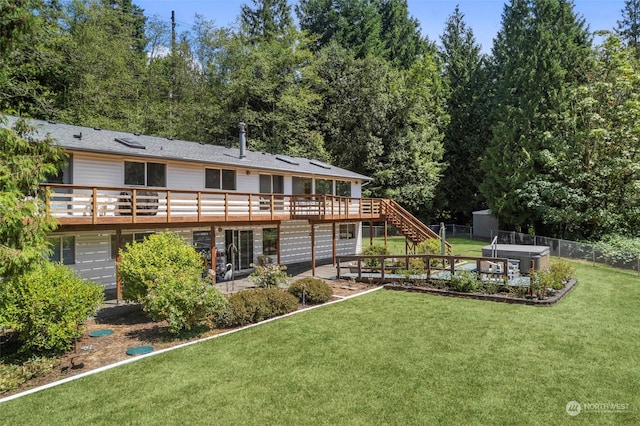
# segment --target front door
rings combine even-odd
[[[233,264],[234,270],[249,269],[254,257],[253,236],[253,230],[225,230],[225,246],[227,254],[227,261]]]

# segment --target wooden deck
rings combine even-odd
[[[382,220],[381,199],[341,197],[328,195],[299,195],[236,193],[212,191],[165,190],[125,187],[100,187],[53,184],[43,184],[46,211],[56,218],[61,226],[131,225],[136,224],[144,225],[218,223],[264,223],[298,219],[318,222],[376,220]]]

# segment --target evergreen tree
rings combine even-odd
[[[382,58],[371,56],[359,59],[334,41],[321,50],[317,58],[318,73],[324,83],[320,89],[324,104],[320,122],[327,149],[337,165],[374,177],[375,181],[366,187],[366,195],[392,198],[402,203],[415,213],[423,217],[430,211],[431,202],[441,169],[442,147],[442,131],[446,124],[446,115],[444,111],[444,93],[435,59],[429,54],[417,61],[408,71],[397,70]]]
[[[286,34],[293,25],[293,19],[291,13],[291,9],[286,0],[252,0],[254,9],[245,4],[241,8],[241,19],[243,30],[250,39],[261,39],[268,40]]]
[[[389,60],[394,66],[408,69],[418,58],[426,53],[429,48],[429,43],[427,39],[421,35],[419,23],[415,18],[409,16],[407,0],[379,0],[378,8],[382,21],[382,30],[381,35],[385,49],[385,58]]]
[[[625,6],[622,11],[622,19],[618,21],[617,33],[628,47],[635,49],[635,53],[637,57],[640,57],[640,0],[625,0]]]
[[[450,119],[443,141],[447,166],[437,191],[438,206],[442,211],[442,217],[457,223],[470,223],[472,211],[483,207],[483,198],[479,191],[479,185],[484,175],[480,167],[488,141],[487,133],[483,129],[484,119],[488,114],[488,93],[487,71],[477,43],[472,31],[465,23],[463,14],[457,5],[454,12],[448,19],[441,39],[442,45],[440,52],[444,68],[444,78],[448,88],[447,109]]]
[[[369,55],[384,56],[386,52],[385,44],[382,38],[382,17],[376,0],[301,0],[296,9],[301,29],[317,36],[319,49],[334,39],[343,47],[353,52],[356,58],[363,58]]]
[[[146,61],[146,53],[137,48],[142,44],[146,44],[146,39],[140,39],[139,29],[140,19],[138,10],[114,5],[127,3],[107,0],[96,1],[92,0],[85,2],[78,1],[70,3],[65,24],[69,30],[70,40],[64,47],[68,69],[67,77],[69,85],[58,117],[63,121],[76,124],[124,130],[135,130],[141,127],[143,106],[141,102],[143,69]]]
[[[539,185],[555,180],[558,172],[553,158],[566,142],[565,136],[557,131],[569,107],[567,93],[573,87],[585,81],[587,60],[589,56],[591,42],[583,21],[574,13],[572,0],[512,0],[504,9],[502,27],[494,43],[493,52],[495,63],[496,88],[491,143],[482,164],[486,176],[480,188],[493,212],[505,226],[534,231],[544,235],[553,235],[561,229],[562,224],[546,222],[535,208],[530,205],[536,191],[530,184],[535,178]]]
[[[544,222],[558,227],[561,235],[573,239],[597,239],[608,234],[640,235],[640,152],[638,145],[640,130],[637,125],[637,118],[640,113],[640,68],[631,48],[623,48],[619,39],[612,35],[595,51],[586,83],[573,88],[567,92],[570,108],[557,130],[549,138],[562,139],[559,151],[545,154],[557,171],[554,180],[546,179],[543,174],[529,182],[526,190],[529,195],[526,206],[534,210]]]

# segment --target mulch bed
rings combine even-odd
[[[176,337],[168,333],[168,325],[166,321],[158,322],[152,322],[145,315],[139,305],[131,304],[119,304],[102,309],[96,316],[85,323],[83,336],[78,339],[73,350],[57,359],[55,367],[46,375],[34,378],[28,381],[15,390],[4,393],[0,392],[0,399],[29,389],[50,383],[131,358],[126,352],[130,348],[140,346],[152,346],[155,351],[226,332],[234,328],[215,329],[203,327],[186,336]],[[331,300],[336,300],[368,290],[374,287],[367,284],[344,281],[327,281],[333,291],[334,295]],[[105,329],[114,330],[111,334],[99,337],[90,337],[89,333]]]

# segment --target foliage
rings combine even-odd
[[[634,50],[635,56],[640,59],[640,0],[625,0],[625,5],[622,11],[622,19],[617,22],[618,26],[616,32],[625,44],[628,47]]]
[[[0,394],[15,390],[22,384],[35,378],[44,376],[54,368],[54,362],[53,358],[35,356],[30,358],[23,362],[12,362],[0,363]]]
[[[501,286],[500,284],[493,282],[485,282],[483,285],[483,292],[489,294],[496,294],[500,290]]]
[[[324,280],[316,278],[308,278],[303,278],[295,281],[289,286],[288,291],[297,298],[301,303],[303,300],[303,291],[304,293],[304,302],[310,304],[317,304],[326,302],[332,297],[332,289]]]
[[[480,166],[488,143],[487,118],[489,111],[489,87],[487,60],[480,53],[480,47],[476,42],[472,29],[467,26],[464,20],[464,15],[457,6],[445,25],[445,30],[441,37],[442,47],[439,52],[443,64],[444,80],[447,90],[446,110],[451,119],[444,131],[443,144],[447,166],[439,183],[436,199],[437,206],[441,211],[441,216],[459,224],[470,223],[472,212],[484,207],[484,200],[479,190],[479,186],[483,179],[483,172]]]
[[[167,320],[169,324],[168,331],[173,334],[177,334],[184,330],[189,330],[193,327],[201,324],[208,319],[216,316],[226,308],[227,301],[223,294],[209,283],[192,274],[178,272],[177,274],[169,273],[156,277],[146,296],[141,303],[144,310],[153,321]]]
[[[61,352],[70,348],[74,339],[82,335],[81,324],[99,308],[104,298],[102,286],[89,283],[80,278],[70,269],[63,265],[46,262],[39,267],[8,283],[6,290],[6,310],[0,313],[0,324],[17,332],[19,340],[23,343],[20,352]]]
[[[476,273],[468,271],[460,271],[452,275],[450,280],[451,288],[456,291],[463,292],[477,292],[481,290],[483,286]]]
[[[636,262],[640,257],[640,238],[636,238],[619,235],[608,235],[598,242],[594,243],[596,250],[606,259],[607,263],[614,265],[618,263],[625,263]]]
[[[286,266],[273,264],[268,264],[266,265],[254,265],[254,270],[250,277],[259,288],[281,288],[287,286],[288,276],[286,273]]]
[[[140,302],[147,298],[151,289],[158,283],[158,279],[171,275],[178,275],[194,277],[199,277],[203,269],[203,262],[202,258],[195,248],[185,242],[178,234],[170,232],[149,235],[144,241],[129,243],[121,253],[121,262],[118,269],[118,274],[123,286],[123,296],[126,300]]]
[[[61,167],[65,157],[62,151],[53,145],[53,141],[47,137],[38,141],[35,136],[35,129],[28,127],[24,121],[17,121],[13,128],[0,127],[0,274],[6,283],[44,261],[42,254],[47,252],[48,246],[46,239],[47,234],[55,229],[56,223],[54,219],[44,213],[44,204],[42,198],[46,195],[38,184],[46,179],[47,175],[55,175]],[[0,286],[0,303],[2,295]]]
[[[549,268],[549,273],[551,274],[553,282],[557,284],[553,288],[559,287],[556,289],[563,288],[558,286],[558,284],[561,285],[568,283],[573,277],[575,273],[575,269],[568,261],[564,260],[558,260],[553,262],[552,262]]]
[[[534,271],[530,272],[530,289],[538,299],[545,299],[549,294],[549,290],[558,290],[563,288],[564,284],[558,280],[556,276],[548,270],[543,271]]]
[[[229,312],[221,316],[226,322],[225,326],[242,325],[259,322],[273,317],[295,311],[298,307],[298,302],[297,298],[288,292],[277,288],[261,288],[259,289],[250,289],[240,291],[229,296]]]
[[[559,174],[556,159],[562,157],[565,144],[565,116],[571,123],[569,96],[571,89],[585,82],[585,71],[588,67],[591,41],[583,20],[577,16],[572,2],[552,0],[514,0],[504,8],[502,27],[494,42],[493,50],[495,90],[492,107],[493,122],[491,126],[492,137],[482,165],[485,176],[480,188],[493,214],[500,219],[501,226],[532,230],[541,235],[553,235],[562,231],[562,226],[570,221],[551,220],[541,212],[549,204],[539,200],[539,196],[551,192]]]
[[[259,40],[269,40],[284,35],[293,25],[293,20],[291,14],[291,7],[287,4],[286,0],[252,0],[255,10],[245,4],[241,6],[241,18],[243,29],[251,38]]]
[[[361,254],[367,256],[382,256],[390,254],[388,246],[382,245],[370,245],[363,248]],[[364,260],[365,265],[372,267],[380,267],[380,261],[375,258],[369,258]]]

